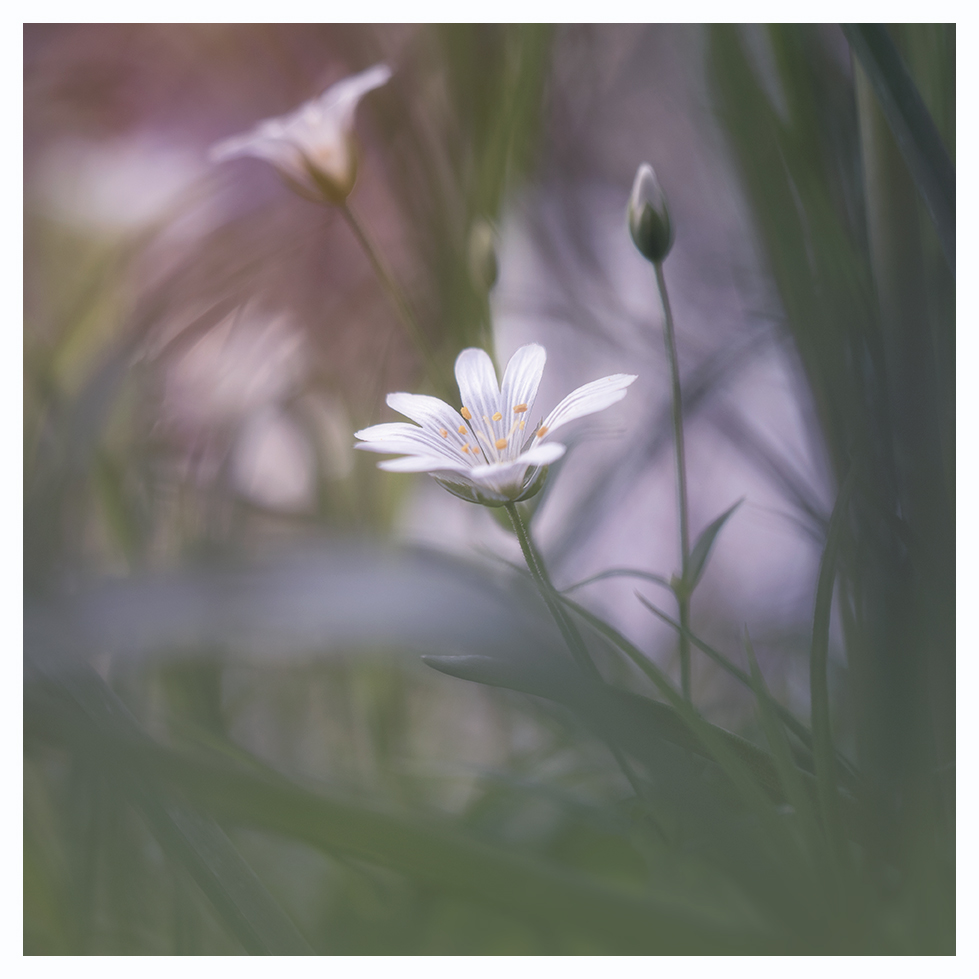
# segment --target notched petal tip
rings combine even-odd
[[[538,432],[545,435],[553,433],[556,429],[571,421],[603,410],[622,400],[626,395],[626,389],[637,379],[638,375],[624,374],[614,374],[586,384],[572,391],[544,420]]]

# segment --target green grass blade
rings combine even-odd
[[[710,757],[703,745],[672,707],[645,697],[581,678],[576,682],[559,674],[563,672],[558,664],[547,664],[551,668],[532,672],[497,658],[471,655],[450,657],[422,657],[428,665],[450,676],[547,698],[570,708],[602,737],[611,740],[640,757],[645,753],[636,741],[648,744],[661,739],[705,757]],[[732,733],[715,727],[718,738],[725,739],[751,769],[761,785],[778,801],[783,799],[780,783],[769,758],[761,749]]]
[[[760,721],[783,789],[799,820],[814,869],[819,870],[824,840],[818,821],[812,793],[808,789],[804,775],[794,762],[790,745],[780,718],[773,708],[773,701],[757,662],[747,629],[745,633],[745,646],[749,661]]]
[[[637,593],[638,600],[655,615],[678,632],[685,632],[693,644],[748,689],[753,689],[751,677],[733,663],[728,658],[688,630],[684,629],[679,623],[652,603],[642,595]],[[785,724],[809,750],[812,745],[812,734],[787,708],[773,701],[773,708]]]
[[[766,778],[759,778],[759,772],[752,762],[760,754],[766,758],[765,775],[770,776],[773,770],[770,759],[749,743],[708,723],[674,688],[663,672],[612,628],[588,613],[586,621],[626,653],[649,677],[709,755],[731,782],[747,808],[757,819],[767,842],[775,856],[780,872],[793,883],[791,893],[802,898],[803,904],[808,903],[808,894],[798,888],[798,881],[804,879],[806,871],[796,841],[776,814],[771,796],[765,789]]]
[[[140,810],[167,856],[185,867],[209,899],[222,922],[251,954],[308,955],[313,951],[215,821],[177,801],[159,782],[153,769],[120,747],[149,742],[146,734],[106,684],[95,672],[86,669],[62,676],[49,687],[66,719],[75,718],[75,734],[89,750],[89,762],[101,768],[105,777],[118,785],[123,794]]]
[[[843,29],[851,48],[871,82],[909,171],[933,221],[945,256],[953,273],[955,269],[955,203],[956,197],[955,170],[940,134],[915,84],[886,28],[879,24],[846,24]]]
[[[823,819],[831,845],[831,851],[841,870],[846,863],[846,848],[840,812],[835,767],[836,753],[832,739],[827,669],[830,620],[838,554],[848,515],[853,479],[852,472],[841,487],[829,524],[826,546],[822,556],[817,584],[810,658],[810,689],[815,768]]]
[[[814,770],[814,764],[811,754],[813,743],[813,734],[790,711],[774,699],[769,698],[769,705],[781,721],[802,743],[806,749],[804,753],[795,748],[796,763]],[[754,685],[750,676],[741,670],[726,657],[692,633],[686,630],[691,642],[749,689],[754,690]],[[857,791],[859,787],[859,777],[846,757],[837,751],[835,755],[841,781],[852,791]],[[636,593],[641,603],[663,621],[678,631],[684,631],[681,625],[643,596]]]
[[[778,950],[781,946],[767,933],[742,929],[665,896],[637,895],[600,884],[584,876],[469,837],[444,818],[419,819],[313,793],[280,778],[203,762],[159,746],[116,713],[108,688],[98,687],[83,713],[66,697],[35,681],[28,690],[25,705],[29,734],[55,740],[73,750],[87,752],[110,770],[125,765],[181,793],[197,808],[232,824],[270,831],[332,853],[346,854],[396,870],[422,885],[499,909],[558,933],[587,936],[612,951],[641,953],[728,953]]]
[[[743,497],[708,525],[700,535],[691,550],[687,570],[687,579],[684,583],[688,594],[693,592],[703,574],[714,543],[721,529],[734,512],[743,503]]]
[[[568,594],[594,582],[615,577],[634,577],[653,582],[672,592],[672,587],[668,579],[663,576],[637,569],[627,568],[612,568],[587,578],[563,589],[563,594]]]
[[[280,907],[222,829],[212,818],[147,789],[135,793],[139,807],[165,852],[171,858],[183,864],[208,898],[226,926],[252,955],[312,955],[313,951],[289,917]]]

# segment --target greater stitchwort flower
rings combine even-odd
[[[250,156],[269,161],[291,187],[303,196],[318,202],[341,205],[352,190],[356,175],[356,153],[352,135],[355,111],[363,95],[388,82],[392,72],[386,65],[380,64],[337,82],[317,98],[305,103],[292,113],[261,122],[251,130],[218,143],[211,149],[210,158],[216,162],[242,156]]]
[[[516,351],[506,367],[501,390],[492,361],[486,352],[477,348],[464,349],[456,359],[455,374],[463,404],[459,411],[435,397],[405,393],[390,393],[386,404],[418,424],[398,423],[379,424],[355,433],[361,441],[357,448],[384,453],[406,453],[400,458],[379,462],[379,468],[394,472],[427,472],[447,489],[463,499],[489,506],[500,506],[529,498],[542,487],[548,466],[567,451],[563,444],[548,440],[558,428],[573,420],[602,410],[621,400],[637,375],[617,374],[596,380],[573,391],[536,427],[528,427],[547,355],[539,344],[527,344]]]

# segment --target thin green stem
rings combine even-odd
[[[388,268],[380,252],[374,245],[363,224],[352,210],[348,202],[343,202],[338,208],[366,254],[377,276],[396,309],[411,340],[422,356],[430,379],[441,395],[452,398],[453,390],[440,367],[432,349],[424,335],[403,291]]]
[[[671,375],[671,408],[675,454],[675,461],[679,519],[679,529],[681,560],[681,586],[677,593],[680,623],[684,631],[690,628],[690,596],[687,590],[687,580],[690,549],[689,538],[689,520],[681,387],[673,318],[661,262],[655,262],[654,267],[665,318],[664,336]],[[679,639],[682,693],[687,700],[691,700],[691,658],[689,638],[681,631]]]
[[[507,503],[505,508],[516,532],[525,561],[541,596],[548,608],[577,664],[591,680],[603,683],[600,673],[592,660],[579,629],[565,609],[549,577],[542,557],[534,544],[529,528],[524,521],[516,503]],[[610,751],[639,799],[647,802],[648,793],[637,776],[628,760],[618,747],[608,743]],[[656,830],[662,835],[662,829],[654,823]]]
[[[592,660],[579,630],[564,609],[550,580],[543,560],[532,539],[529,529],[525,523],[516,503],[506,503],[505,508],[512,523],[528,568],[542,597],[577,663],[591,679],[600,679],[600,675]]]

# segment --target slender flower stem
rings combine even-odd
[[[516,503],[507,503],[505,507],[518,538],[525,561],[542,597],[557,625],[576,662],[591,680],[604,682],[591,657],[581,634],[576,625],[567,612],[550,580],[543,560],[532,539],[529,528],[524,521]],[[640,800],[646,800],[648,794],[625,756],[615,745],[608,743],[610,751]],[[655,828],[662,836],[664,831],[649,817]]]
[[[687,579],[690,549],[688,503],[680,376],[673,318],[661,262],[654,262],[654,268],[665,316],[664,336],[671,375],[671,402],[675,457],[676,478],[679,516],[679,529],[681,560],[681,587],[677,595],[681,628],[688,631],[690,626],[690,596],[687,591]],[[681,630],[680,639],[681,688],[685,699],[691,700],[691,655],[689,639]]]
[[[592,680],[601,678],[591,658],[580,632],[557,598],[555,590],[548,576],[545,564],[532,539],[529,529],[525,523],[516,504],[508,503],[505,507],[518,538],[525,561],[542,597],[577,663]]]
[[[343,202],[338,207],[371,263],[377,276],[399,314],[408,335],[424,359],[427,372],[431,381],[443,396],[453,397],[452,387],[448,384],[429,344],[425,337],[404,293],[388,268],[379,251],[374,245],[363,224],[353,212],[348,202]]]

